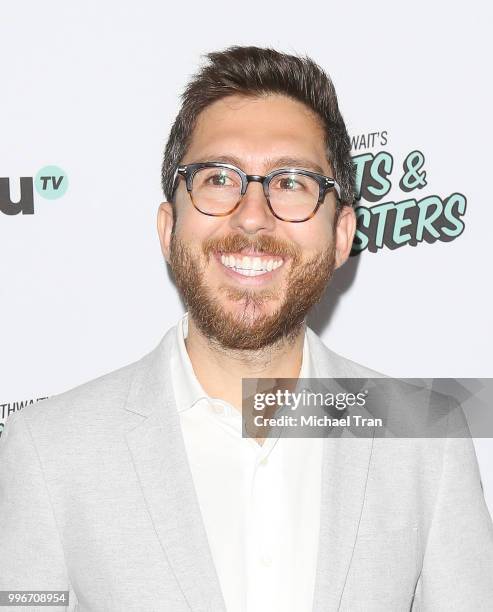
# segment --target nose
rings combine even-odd
[[[249,182],[245,193],[242,198],[238,207],[230,217],[230,222],[232,229],[241,230],[246,233],[253,234],[261,230],[265,230],[269,231],[274,229],[276,220],[268,208],[268,205],[261,182]]]

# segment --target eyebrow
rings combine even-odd
[[[293,167],[310,170],[322,175],[326,176],[326,171],[318,164],[306,158],[289,156],[283,156],[276,158],[267,158],[264,160],[265,170],[267,173],[274,169],[288,167]],[[241,168],[243,164],[242,160],[233,155],[210,155],[206,156],[203,156],[194,163],[201,163],[213,161],[231,164]]]

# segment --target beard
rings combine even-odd
[[[259,351],[270,346],[294,342],[303,327],[306,316],[310,310],[321,298],[333,274],[335,267],[335,245],[333,239],[328,247],[309,260],[302,261],[301,250],[293,244],[264,235],[253,241],[243,235],[235,234],[219,239],[209,239],[202,244],[202,253],[197,254],[172,231],[170,245],[170,264],[178,288],[198,329],[211,343],[230,350]],[[237,253],[245,248],[252,248],[260,253],[264,252],[291,260],[291,264],[284,292],[278,288],[274,290],[233,286],[229,282],[219,286],[219,291],[225,294],[228,299],[239,304],[239,313],[229,312],[213,294],[204,280],[206,264],[200,263],[205,259],[208,264],[212,253]],[[264,306],[270,302],[277,304],[272,313],[264,312]]]

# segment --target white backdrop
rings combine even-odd
[[[492,91],[491,77],[491,3],[481,2],[313,2],[279,4],[254,1],[240,5],[230,2],[187,3],[47,0],[40,2],[2,2],[0,16],[0,185],[29,212],[29,180],[21,194],[20,177],[53,176],[56,184],[69,186],[64,195],[54,199],[43,198],[55,184],[40,180],[33,187],[33,214],[0,214],[0,423],[23,403],[63,391],[139,358],[153,347],[184,310],[161,257],[155,226],[157,207],[161,200],[160,167],[162,152],[185,82],[198,67],[200,54],[235,44],[254,44],[312,56],[333,78],[350,134],[361,143],[361,136],[377,132],[372,146],[355,149],[354,154],[388,152],[393,156],[392,190],[378,203],[437,195],[442,201],[457,191],[467,199],[463,233],[455,240],[361,253],[339,271],[310,322],[331,349],[381,372],[400,377],[491,377],[492,305],[490,263],[490,159]],[[427,186],[408,194],[398,188],[405,156],[416,149],[424,155]],[[493,511],[493,455],[490,439],[475,439],[487,500]]]

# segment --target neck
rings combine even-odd
[[[301,327],[299,333],[288,342],[284,337],[277,343],[256,351],[237,350],[224,348],[203,335],[189,313],[188,318],[188,335],[184,342],[196,376],[205,391],[210,397],[219,398],[229,403],[241,412],[242,402],[242,378],[298,378],[301,370],[305,329],[305,324]]]

